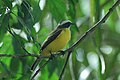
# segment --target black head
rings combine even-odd
[[[67,20],[60,22],[58,26],[60,28],[69,28],[73,23],[71,21]]]

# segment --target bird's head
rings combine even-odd
[[[68,28],[72,25],[74,24],[70,21],[68,20],[64,20],[66,21],[63,21],[58,24],[58,28]]]

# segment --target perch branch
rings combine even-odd
[[[74,43],[71,47],[65,50],[65,52],[71,52],[74,48],[76,48],[78,44],[84,40],[88,35],[95,31],[96,28],[102,24],[105,23],[105,22],[111,14],[116,7],[120,4],[120,0],[117,0],[115,4],[113,4],[113,5],[106,14],[103,18],[94,25],[92,26],[94,27],[92,27],[81,36],[79,40]],[[66,63],[65,61],[64,67],[61,74],[60,75],[59,80],[61,80],[62,76],[64,73],[65,68],[68,60],[66,58]],[[68,57],[67,57],[69,60],[69,55],[72,53],[69,53]]]
[[[74,43],[71,47],[64,51],[66,52],[71,51],[75,48],[76,48],[78,44],[82,41],[90,34],[95,31],[95,29],[103,23],[105,23],[105,22],[111,14],[116,7],[120,4],[120,0],[116,0],[118,1],[114,4],[113,5],[106,14],[103,18],[94,25],[92,26],[94,27],[92,27],[81,36],[79,40]]]
[[[15,55],[9,54],[0,54],[0,57],[9,57],[18,58],[27,57],[31,56],[32,57],[38,57],[40,55],[32,54],[19,54]]]
[[[92,26],[94,27],[92,27],[81,36],[79,40],[78,38],[78,41],[77,41],[69,48],[64,51],[64,53],[68,52],[68,55],[65,63],[62,71],[60,75],[59,80],[61,80],[64,73],[65,68],[67,64],[69,57],[72,51],[72,50],[76,48],[79,43],[80,45],[80,41],[81,42],[89,35],[93,32],[94,32],[97,27],[104,23],[105,23],[105,22],[111,14],[116,7],[120,4],[120,0],[117,0],[115,4],[113,4],[113,5],[106,14],[103,18],[94,25]],[[27,54],[15,55],[14,55],[0,54],[0,57],[16,57],[14,58],[25,57],[30,56],[34,57],[38,57],[38,55],[31,54]],[[42,65],[38,71],[37,70],[35,77],[37,74],[41,69],[41,67],[43,67],[50,61],[48,61],[43,65]],[[56,57],[60,57],[58,56],[63,55],[63,53],[59,53],[61,54],[56,54],[55,53]],[[14,36],[14,35],[13,34],[13,36]],[[23,49],[24,49],[24,48],[23,47]],[[28,53],[28,52],[27,51],[27,53]]]

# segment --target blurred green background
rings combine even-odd
[[[69,19],[70,20],[75,23],[76,23],[76,26],[72,26],[71,28],[72,36],[71,40],[67,46],[65,47],[68,48],[79,39],[81,35],[85,33],[88,29],[101,19],[113,4],[117,0],[1,0],[0,3],[0,54],[4,54],[19,55],[27,54],[25,50],[24,49],[20,47],[24,47],[29,53],[38,54],[39,54],[40,46],[45,39],[48,35],[57,25],[60,21]],[[97,28],[94,33],[93,33],[89,36],[76,47],[73,51],[70,57],[64,74],[63,75],[63,80],[120,80],[120,25],[120,7],[117,7],[112,14],[105,23]],[[5,57],[0,57],[0,80],[29,80],[30,77],[32,73],[30,70],[30,68],[32,64],[35,59],[34,57],[23,57],[19,58]],[[43,68],[41,72],[37,75],[36,80],[58,80],[61,71],[65,61],[67,54],[64,54],[66,55],[55,59],[47,64],[45,68]],[[14,36],[10,34],[8,30],[10,30],[13,32]]]

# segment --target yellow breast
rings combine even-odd
[[[65,46],[69,41],[71,37],[71,33],[69,29],[70,28],[65,28],[67,29],[63,29],[59,36],[53,41],[42,51],[44,56],[49,56],[50,55],[50,51],[51,53],[56,52],[64,48]]]

